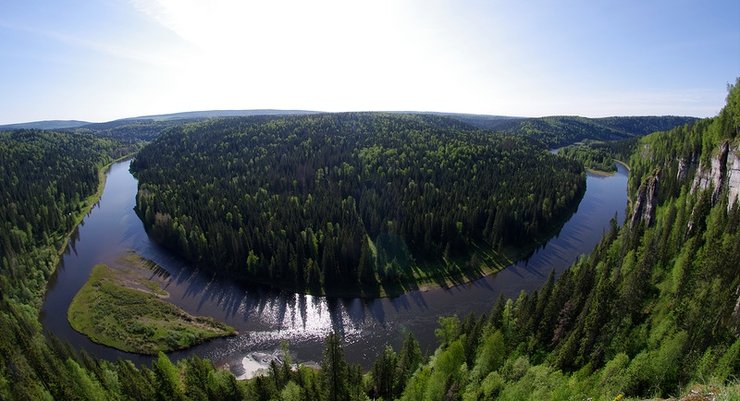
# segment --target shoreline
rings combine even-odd
[[[589,173],[598,176],[603,177],[607,177],[612,176],[618,173],[618,171],[605,171],[584,166],[584,169]],[[613,159],[614,163],[623,166],[627,170],[628,174],[631,170],[629,166],[626,162],[617,159]]]
[[[589,173],[595,176],[604,177],[608,177],[613,176],[618,173],[615,171],[613,172],[600,170],[587,167],[584,167],[588,174]]]
[[[630,166],[625,162],[617,159],[613,159],[615,163],[617,163],[623,166],[628,172],[628,173],[631,172]]]

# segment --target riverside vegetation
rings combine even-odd
[[[46,260],[47,252],[33,251],[69,229],[60,218],[57,225],[11,226],[3,229],[3,263],[0,307],[0,399],[132,400],[137,399],[198,400],[350,400],[379,399],[426,400],[629,399],[686,394],[697,386],[721,399],[739,398],[740,350],[738,311],[734,309],[738,295],[740,256],[740,202],[730,197],[732,177],[726,168],[711,169],[712,164],[722,166],[721,156],[737,158],[740,127],[740,80],[729,92],[727,104],[717,117],[641,139],[630,160],[630,194],[636,207],[640,198],[652,205],[618,229],[615,224],[595,250],[557,278],[552,277],[540,290],[511,299],[500,299],[486,316],[452,317],[441,319],[437,333],[441,346],[429,357],[422,356],[410,335],[400,350],[385,349],[369,373],[345,362],[338,336],[328,336],[321,369],[291,368],[289,362],[271,365],[268,375],[239,383],[229,372],[217,370],[207,361],[193,357],[174,364],[162,353],[148,367],[135,367],[131,362],[98,360],[77,352],[42,333],[37,317],[38,298],[50,268],[41,263],[22,263]],[[43,171],[44,182],[34,178],[32,168],[6,170],[0,177],[4,188],[19,188],[8,192],[24,214],[11,221],[31,221],[38,209],[20,207],[40,194],[21,190],[33,182],[45,184],[37,191],[52,193],[62,183],[73,187],[81,166],[101,166],[119,150],[115,141],[60,133],[34,133],[28,141],[25,133],[0,134],[6,148],[24,151],[0,151],[4,166],[21,166],[28,154],[52,152],[59,140],[71,147],[58,160],[57,167]],[[73,212],[81,205],[66,195],[48,197],[61,210]],[[94,173],[89,186],[78,194],[81,200],[95,193]]]

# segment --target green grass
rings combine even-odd
[[[103,264],[96,265],[87,281],[73,299],[68,311],[68,319],[73,328],[89,337],[92,341],[124,351],[143,354],[155,354],[160,351],[166,352],[190,347],[212,338],[236,334],[234,329],[209,317],[193,316],[176,306],[164,300],[168,295],[157,283],[146,278],[148,270],[142,271],[141,264],[129,263],[126,269],[115,269]],[[129,254],[119,259],[118,264],[125,264],[127,260],[131,261],[133,257]]]

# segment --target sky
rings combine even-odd
[[[0,124],[56,119],[103,121],[135,116],[199,110],[234,109],[296,109],[326,111],[435,111],[520,116],[577,115],[592,117],[619,115],[687,115],[705,117],[716,115],[724,103],[728,87],[740,74],[740,0],[531,0],[370,0],[265,1],[225,0],[0,0]]]

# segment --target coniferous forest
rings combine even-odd
[[[580,164],[554,156],[527,140],[478,130],[457,121],[440,117],[367,113],[318,115],[296,117],[224,119],[182,125],[166,132],[139,153],[132,167],[140,182],[136,208],[151,237],[189,260],[230,274],[293,289],[332,293],[357,293],[388,284],[414,282],[419,276],[452,274],[459,268],[481,271],[487,255],[533,244],[536,239],[566,217],[583,194],[586,181]]]
[[[0,233],[0,251],[3,273],[0,277],[0,295],[33,305],[44,289],[48,278],[58,260],[58,255],[69,233],[80,221],[82,212],[95,201],[92,197],[98,190],[100,169],[112,160],[138,150],[138,144],[124,144],[108,138],[102,138],[89,134],[74,134],[44,131],[0,132],[0,179],[3,187],[0,193],[0,219],[2,226]]]
[[[615,223],[592,253],[583,257],[559,277],[552,276],[541,289],[510,299],[500,298],[486,315],[442,318],[436,333],[440,346],[432,355],[423,355],[411,334],[398,351],[387,347],[368,371],[346,362],[338,335],[329,335],[320,368],[292,367],[290,357],[271,365],[267,375],[239,383],[228,371],[215,369],[209,361],[192,358],[173,363],[162,353],[148,366],[99,360],[78,352],[41,331],[37,306],[63,240],[95,197],[101,168],[109,161],[136,150],[137,146],[90,134],[28,131],[0,133],[0,177],[3,195],[2,262],[0,309],[0,400],[369,400],[541,400],[651,398],[677,396],[697,391],[684,399],[737,399],[740,392],[740,311],[737,306],[740,283],[740,205],[736,167],[740,151],[740,79],[729,92],[726,105],[717,117],[640,138],[629,159],[630,214],[621,228]],[[427,178],[423,157],[411,158],[411,151],[440,150],[432,139],[440,135],[451,147],[436,160],[467,178],[497,171],[482,154],[501,156],[501,168],[519,161],[516,149],[537,149],[520,140],[483,134],[460,127],[437,131],[414,119],[381,117],[377,124],[417,125],[426,145],[407,138],[329,136],[334,146],[319,147],[314,143],[323,136],[306,133],[309,149],[325,149],[322,161],[343,161],[365,180],[366,193],[382,182],[376,201],[390,202],[377,226],[365,227],[366,237],[372,237],[374,227],[404,237],[410,253],[425,246],[402,221],[404,207],[419,207],[401,202],[410,182],[400,181],[399,170]],[[215,140],[210,135],[240,137],[256,127],[275,125],[275,138],[301,138],[300,131],[278,136],[279,128],[310,124],[301,119],[216,120],[171,129],[141,151],[136,168],[142,181],[140,211],[145,221],[148,208],[178,187],[159,174],[153,154],[172,162],[184,181],[197,179],[179,163],[191,162],[233,173],[241,161],[231,155],[215,163],[206,156],[220,146],[224,155],[245,151],[236,140]],[[266,192],[280,194],[311,187],[320,173],[302,183],[288,157],[267,146],[280,141],[260,142],[256,133],[240,139],[255,142],[254,166],[269,156],[292,177],[280,181],[278,172],[255,169],[256,178],[233,174],[227,180],[256,180]],[[353,195],[357,216],[341,220],[349,205],[336,204],[330,230],[341,233],[353,218],[362,217],[361,194],[342,193],[346,180],[356,180],[340,164],[323,163],[322,180],[343,199]],[[461,205],[473,208],[481,200],[470,193],[470,200],[461,196],[447,206],[461,211],[453,218],[462,245],[449,252],[460,252],[478,241],[492,241],[491,232],[471,228]],[[349,155],[360,155],[361,143],[384,148],[387,142],[406,151],[384,160],[383,173],[365,174]],[[374,120],[365,116],[318,116],[312,124],[355,124],[359,133]],[[190,183],[204,191],[189,202],[209,207],[209,188],[229,184],[212,177],[210,181]],[[237,208],[218,210],[233,195],[228,193],[211,205],[223,216],[222,225],[246,213]],[[547,155],[549,163],[569,172],[573,162]],[[430,244],[445,247],[441,228]],[[472,161],[467,172],[454,166],[458,160]],[[280,219],[274,209],[259,209],[267,218]],[[266,194],[245,192],[244,203]],[[163,183],[167,187],[147,189],[146,181]],[[439,177],[433,183],[458,188]],[[518,189],[505,186],[517,200]],[[528,213],[511,205],[510,213]],[[240,129],[214,129],[221,124]],[[533,226],[520,225],[523,235]]]

